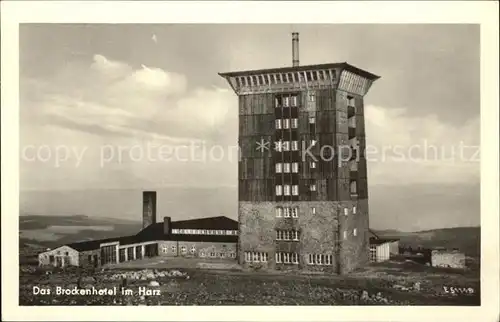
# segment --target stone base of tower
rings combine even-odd
[[[244,268],[264,270],[301,271],[317,271],[346,274],[369,263],[368,204],[367,199],[337,202],[328,201],[288,202],[255,202],[239,201],[239,240],[238,244],[239,262]],[[298,207],[297,217],[285,217],[283,213],[277,218],[276,207]],[[277,231],[298,231],[298,240],[289,235],[284,241],[283,236],[278,236]]]

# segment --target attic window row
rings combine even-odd
[[[270,85],[291,83],[298,82],[309,82],[329,80],[332,79],[335,72],[331,70],[322,70],[310,71],[267,74],[235,77],[236,82],[238,87],[247,86],[257,86]]]
[[[204,235],[238,235],[238,231],[236,230],[217,230],[197,229],[172,229],[172,234],[183,234]]]

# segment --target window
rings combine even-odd
[[[193,255],[196,251],[196,247],[193,245],[190,250],[190,251]]]
[[[290,216],[290,208],[286,207],[284,209],[284,216],[285,218],[289,218]]]
[[[205,257],[205,254],[202,250],[199,255],[201,257]]]
[[[231,252],[230,255],[231,258],[235,258],[236,256],[237,255],[233,252]]]
[[[344,231],[343,234],[343,239],[347,239],[347,231]]]
[[[352,195],[356,195],[357,193],[357,188],[356,181],[351,181],[350,184],[350,192]]]
[[[354,97],[350,96],[347,97],[348,102],[348,106],[350,106],[354,107],[355,103],[354,102]]]
[[[298,231],[292,231],[291,234],[292,232],[291,236],[292,234],[292,239],[297,241],[299,240],[299,236]]]
[[[283,143],[282,141],[279,141],[275,142],[275,149],[277,152],[281,152],[283,148]]]
[[[282,163],[276,163],[275,165],[276,173],[281,173],[282,171]]]
[[[298,218],[298,209],[297,207],[293,207],[292,210],[292,217],[294,218]]]
[[[290,189],[290,185],[284,185],[284,194],[285,196],[289,196],[291,192]]]
[[[289,129],[290,127],[290,119],[284,119],[283,122],[283,129]]]
[[[277,252],[275,256],[275,259],[276,263],[294,264],[298,264],[299,261],[299,257],[297,253]]]
[[[291,128],[295,129],[298,128],[298,120],[297,118],[293,118],[292,120],[291,118]]]
[[[281,217],[283,212],[283,208],[282,207],[278,207],[275,209],[276,215],[276,217]]]
[[[284,107],[288,107],[289,105],[289,97],[287,96],[286,95],[283,99],[283,105]]]
[[[297,96],[291,96],[291,100],[290,104],[292,107],[296,107],[297,105]]]
[[[276,196],[281,196],[282,194],[282,187],[281,185],[277,185],[276,188]]]
[[[311,146],[315,146],[317,142],[317,141],[313,139],[312,141],[311,139]]]
[[[310,168],[314,169],[315,167],[316,169],[316,162],[312,161],[311,163],[310,161]]]
[[[298,164],[299,163],[295,162],[293,163],[292,164],[292,172],[294,173],[298,173]],[[296,142],[295,140],[294,142]]]
[[[352,213],[355,214],[356,214],[356,206],[353,206]]]
[[[162,252],[165,253],[169,252],[168,251],[168,247],[167,246],[163,246],[162,248]]]
[[[283,151],[289,151],[290,149],[290,143],[289,141],[285,141],[282,143],[283,149]]]
[[[187,248],[184,246],[181,247],[181,252],[182,254],[186,254],[187,252]]]
[[[275,107],[281,107],[281,97],[276,97],[275,100]]]
[[[54,262],[55,258],[55,256],[53,255],[49,255],[49,262],[52,263]]]
[[[311,213],[314,214],[316,214],[316,208],[314,207],[311,208]]]
[[[315,124],[316,118],[314,116],[310,116],[312,117],[309,117],[309,124]]]
[[[292,195],[294,196],[298,196],[299,192],[298,189],[298,185],[292,185]]]
[[[297,151],[298,149],[298,141],[292,141],[291,143],[291,147],[292,151]]]
[[[177,229],[172,229],[172,234],[178,234],[179,232],[179,230]]]
[[[215,252],[211,252],[210,255],[210,257],[215,257],[216,256]]]
[[[315,81],[319,80],[318,79],[318,75],[317,74],[318,72],[317,71],[313,71],[312,74],[314,82]]]
[[[286,173],[290,173],[290,163],[284,163],[283,165],[284,171],[282,172]]]
[[[171,246],[171,251],[172,253],[176,253],[177,251],[177,247],[175,246]]]
[[[347,217],[349,210],[348,212],[348,208],[344,208],[344,215],[346,215]]]
[[[281,129],[282,127],[282,120],[280,119],[276,119],[275,121],[276,129]]]
[[[87,259],[90,264],[92,261],[92,255],[88,255]]]
[[[245,261],[248,262],[267,262],[268,258],[267,253],[261,252],[245,252]]]
[[[309,96],[309,100],[310,102],[314,102],[315,100],[315,94],[314,93],[310,93]]]
[[[323,254],[308,254],[308,264],[311,265],[332,265],[332,255],[328,254],[327,255]]]
[[[353,232],[353,236],[357,236],[357,228],[354,228]]]
[[[310,190],[311,192],[315,192],[316,190],[316,185],[315,184],[311,184],[310,186]]]

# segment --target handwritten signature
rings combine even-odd
[[[445,293],[454,294],[474,294],[475,292],[474,288],[470,287],[466,288],[467,287],[457,287],[447,286],[443,286],[443,289]]]

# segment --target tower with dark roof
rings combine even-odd
[[[238,169],[239,203],[239,262],[245,266],[256,266],[280,269],[319,270],[340,273],[348,272],[368,262],[369,258],[367,163],[364,153],[365,145],[364,98],[373,82],[380,77],[345,62],[304,66],[299,65],[298,34],[293,33],[293,67],[221,73],[238,96],[240,161]]]

